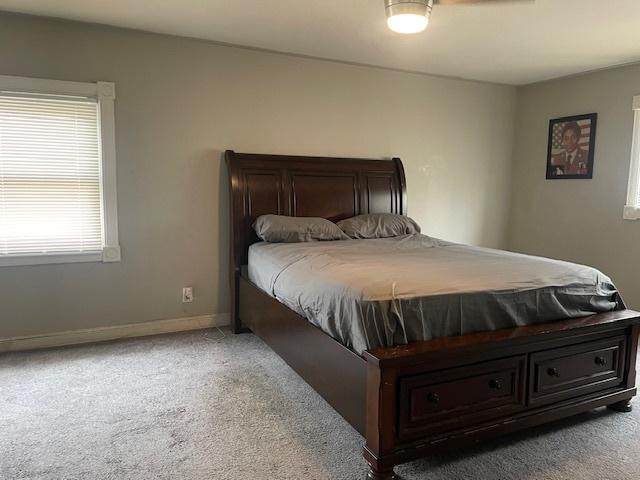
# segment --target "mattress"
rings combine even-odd
[[[625,308],[617,289],[609,278],[595,268],[567,262],[492,249],[462,245],[416,234],[392,238],[298,243],[255,243],[249,249],[248,274],[250,280],[261,289],[299,314],[341,343],[359,354],[369,349],[406,344],[411,342],[578,317]]]

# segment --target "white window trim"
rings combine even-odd
[[[105,245],[102,251],[61,254],[12,255],[0,258],[0,266],[9,266],[93,262],[119,262],[121,258],[118,230],[117,209],[115,130],[114,106],[115,96],[115,83],[101,81],[93,83],[78,82],[0,75],[0,91],[25,92],[59,96],[71,96],[92,98],[97,100],[98,104],[100,132],[102,191],[102,199],[104,238]]]
[[[640,172],[640,96],[635,96],[633,100],[634,122],[632,142],[630,167],[627,194],[627,201],[623,213],[623,218],[629,220],[636,220],[640,219],[640,206],[635,205],[638,197],[639,180]]]

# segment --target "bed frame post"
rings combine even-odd
[[[366,415],[366,443],[363,449],[363,455],[369,466],[367,480],[392,480],[397,479],[393,470],[396,463],[392,455],[395,447],[395,437],[396,385],[397,376],[395,369],[381,369],[378,361],[375,357],[365,354],[367,362],[367,392]]]
[[[251,331],[243,326],[239,317],[239,284],[241,272],[241,263],[240,250],[237,245],[241,240],[241,234],[239,230],[241,221],[239,208],[242,204],[242,197],[241,184],[235,164],[236,153],[232,150],[227,150],[225,153],[225,160],[227,165],[231,200],[230,205],[230,244],[229,267],[230,303],[230,322],[233,332],[237,334]]]
[[[397,170],[397,175],[399,183],[400,191],[400,201],[401,205],[398,213],[407,216],[407,196],[406,179],[403,164],[401,159],[397,157],[393,157],[392,160],[394,163]]]
[[[238,293],[239,291],[240,271],[232,268],[230,274],[230,284],[231,288],[230,297],[230,323],[234,334],[245,333],[251,331],[243,326],[239,317],[239,297]]]
[[[627,370],[626,374],[626,388],[631,389],[635,388],[636,384],[636,368],[638,348],[640,333],[640,325],[633,325],[631,328],[631,333],[629,340],[628,357],[626,361]],[[627,399],[622,401],[611,404],[606,407],[609,409],[618,412],[627,413],[633,410],[631,399]]]

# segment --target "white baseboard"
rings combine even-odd
[[[0,338],[0,353],[4,352],[35,349],[104,341],[127,338],[210,328],[229,325],[231,316],[227,313],[153,321],[131,324],[50,333],[42,335],[6,338]]]

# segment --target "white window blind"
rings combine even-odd
[[[627,197],[627,202],[624,211],[624,218],[633,220],[640,219],[640,96],[636,96],[633,101],[634,121],[629,178]]]
[[[101,186],[101,157],[98,102],[94,99],[19,93],[0,93],[0,256],[92,252],[102,251],[104,245]]]

